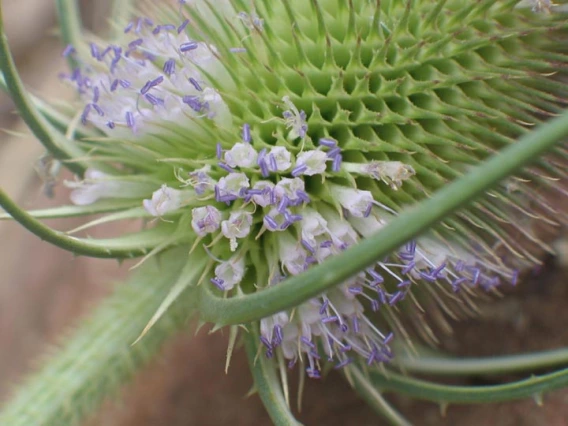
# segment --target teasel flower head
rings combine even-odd
[[[78,142],[115,172],[90,170],[81,183],[73,183],[72,201],[77,204],[95,203],[103,198],[137,198],[154,228],[165,228],[163,240],[152,253],[183,243],[211,258],[206,284],[230,297],[264,290],[332,258],[385,226],[402,211],[430,195],[527,132],[530,127],[559,112],[568,95],[567,86],[556,79],[567,67],[566,45],[558,37],[568,26],[565,15],[538,12],[551,9],[550,2],[534,2],[532,8],[516,8],[518,1],[381,1],[358,0],[214,1],[199,0],[171,6],[146,4],[147,15],[128,23],[120,40],[107,45],[96,40],[73,53],[80,66],[62,78],[76,88],[81,100],[80,122],[104,137]],[[519,271],[539,261],[519,239],[545,246],[531,230],[533,222],[558,223],[566,220],[537,192],[536,185],[566,195],[556,180],[566,178],[566,171],[555,161],[543,161],[514,178],[515,192],[505,183],[468,210],[460,213],[335,288],[292,309],[262,319],[259,336],[266,357],[302,364],[309,377],[319,378],[327,362],[339,369],[358,359],[373,365],[393,358],[390,342],[405,333],[396,319],[397,311],[411,314],[433,299],[444,312],[453,311],[442,299],[451,299],[459,310],[467,310],[477,292],[495,292],[500,286],[515,285]]]

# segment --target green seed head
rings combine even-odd
[[[568,90],[560,80],[568,62],[565,39],[568,20],[545,1],[519,8],[516,1],[382,1],[359,0],[201,1],[175,8],[147,5],[152,20],[140,18],[127,25],[123,42],[106,48],[90,44],[91,63],[68,77],[77,86],[86,106],[80,117],[106,135],[79,142],[90,150],[93,161],[115,167],[107,174],[91,169],[82,183],[75,183],[74,202],[87,205],[100,198],[123,197],[138,199],[148,215],[162,219],[153,225],[164,230],[164,237],[153,253],[175,244],[187,244],[211,257],[210,281],[224,292],[251,292],[279,283],[286,275],[296,275],[375,232],[406,207],[435,192],[484,159],[512,143],[532,127],[560,111]],[[262,320],[261,336],[268,356],[276,354],[293,362],[304,353],[308,375],[319,376],[313,340],[321,337],[326,355],[343,367],[352,359],[346,355],[352,349],[372,362],[390,359],[389,336],[384,336],[362,312],[367,304],[375,311],[384,306],[387,319],[394,318],[390,308],[409,296],[417,283],[446,292],[470,293],[472,288],[494,289],[503,279],[515,283],[518,267],[536,262],[531,250],[513,241],[512,234],[542,244],[526,224],[537,219],[552,224],[566,219],[547,206],[533,184],[563,192],[550,178],[566,177],[561,164],[567,154],[559,148],[560,163],[545,161],[492,191],[491,197],[446,221],[427,237],[413,242],[337,288],[291,311]]]

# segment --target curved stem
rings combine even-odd
[[[82,23],[79,6],[77,0],[56,0],[58,16],[63,40],[66,44],[70,44],[76,48],[78,48],[81,42]],[[78,64],[73,55],[68,55],[67,58],[68,63],[71,69],[77,68]]]
[[[153,259],[142,267],[127,283],[117,286],[115,293],[100,305],[66,340],[61,348],[51,352],[45,365],[25,383],[12,400],[5,404],[0,415],[0,424],[14,426],[68,426],[82,424],[81,420],[96,408],[106,398],[112,397],[136,372],[139,368],[156,355],[164,343],[187,324],[187,320],[195,311],[191,289],[186,291],[136,345],[132,344],[170,290],[171,283],[175,281],[187,259],[187,247],[160,256],[159,260]],[[204,263],[196,263],[194,277],[200,277]]]
[[[401,355],[397,355],[394,361],[395,365],[401,367],[405,371],[413,373],[423,373],[431,375],[448,375],[457,376],[503,374],[542,369],[555,366],[568,364],[568,348],[551,350],[533,353],[506,356],[482,358],[459,358],[432,357],[428,356],[424,357],[412,357]]]
[[[533,376],[523,380],[501,385],[481,386],[463,386],[445,385],[408,377],[392,372],[386,374],[376,371],[370,371],[369,375],[376,387],[384,391],[391,391],[407,395],[414,398],[442,403],[483,403],[500,402],[531,397],[539,398],[544,392],[562,388],[568,386],[568,368],[556,372],[538,376]]]
[[[0,206],[17,221],[28,230],[43,240],[74,254],[100,258],[131,258],[145,255],[152,249],[164,241],[171,234],[171,229],[165,230],[156,228],[124,236],[105,240],[83,239],[71,237],[62,232],[54,230],[38,221],[29,214],[18,207],[16,203],[8,197],[4,191],[0,189]]]
[[[300,423],[295,419],[286,403],[281,387],[274,368],[270,361],[263,356],[257,356],[258,352],[258,338],[257,333],[251,331],[245,338],[245,345],[250,369],[252,373],[256,388],[265,407],[272,420],[276,426],[300,426]],[[250,327],[254,330],[254,325]]]
[[[73,157],[82,157],[84,153],[64,137],[52,129],[35,107],[25,89],[15,66],[7,41],[3,26],[2,8],[0,4],[0,69],[3,73],[7,88],[21,116],[36,137],[55,158],[62,160],[65,166],[75,173],[81,175],[86,168],[83,164],[76,162],[64,162]]]
[[[204,319],[223,324],[247,323],[295,306],[348,279],[426,230],[457,209],[463,207],[501,180],[509,176],[522,167],[535,160],[568,134],[568,112],[567,112],[524,136],[495,156],[489,159],[458,180],[438,191],[430,198],[404,211],[390,223],[374,235],[349,248],[345,252],[279,284],[253,294],[225,299],[214,296],[208,288],[203,286],[201,311]]]
[[[104,213],[110,213],[120,211],[138,206],[140,205],[140,203],[132,200],[110,201],[111,200],[97,202],[90,205],[83,206],[73,205],[67,205],[51,208],[28,211],[25,213],[37,219],[44,219],[65,218],[89,215]],[[14,219],[11,215],[4,213],[5,214],[0,213],[0,220]]]

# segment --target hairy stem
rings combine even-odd
[[[52,353],[42,369],[30,378],[0,414],[0,424],[14,426],[63,426],[81,423],[81,419],[92,411],[106,398],[113,395],[143,364],[156,355],[164,342],[187,324],[187,319],[195,310],[191,288],[184,293],[136,345],[132,345],[169,291],[187,260],[187,247],[182,250],[173,250],[159,257],[150,260],[125,284],[119,286],[114,295],[108,299],[81,325],[77,328],[61,348]],[[195,283],[202,273],[205,261],[195,261],[193,273]]]

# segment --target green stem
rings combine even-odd
[[[28,230],[43,240],[74,254],[100,258],[131,258],[145,255],[152,249],[164,241],[171,233],[171,229],[165,230],[156,228],[111,239],[97,240],[71,237],[62,232],[54,230],[40,222],[23,210],[0,189],[0,206],[17,221]]]
[[[92,204],[83,206],[73,205],[65,205],[52,208],[27,211],[26,213],[36,219],[44,219],[65,218],[115,212],[122,211],[126,209],[133,208],[140,205],[139,201],[127,200],[103,200]],[[14,219],[11,215],[0,213],[0,220]]]
[[[556,372],[539,376],[534,376],[523,380],[501,385],[481,386],[457,386],[440,384],[405,376],[394,372],[388,372],[385,376],[382,372],[370,371],[370,379],[378,389],[407,395],[414,398],[442,403],[486,403],[507,401],[531,397],[540,398],[544,392],[567,387],[568,383],[568,368]]]
[[[138,344],[131,346],[172,286],[187,259],[187,248],[171,251],[157,261],[153,260],[144,265],[128,283],[118,286],[114,295],[105,301],[73,334],[63,347],[51,354],[43,368],[29,379],[12,400],[5,405],[0,417],[0,424],[14,426],[68,426],[81,423],[81,419],[97,408],[104,398],[112,397],[134,374],[144,364],[157,354],[164,342],[185,326],[189,317],[195,310],[191,290],[183,294]],[[194,278],[196,281],[202,272],[205,262],[195,263]]]
[[[568,111],[526,135],[458,180],[441,189],[430,198],[404,211],[383,229],[337,256],[279,284],[246,296],[223,299],[212,294],[207,285],[203,287],[201,308],[202,316],[207,320],[222,324],[248,323],[297,305],[346,280],[431,227],[459,208],[463,207],[501,180],[511,175],[550,149],[560,140],[568,135]]]
[[[0,4],[0,69],[3,73],[7,88],[21,116],[36,137],[55,158],[63,161],[66,167],[75,173],[81,175],[85,169],[84,165],[74,162],[65,162],[73,157],[83,157],[84,153],[63,136],[51,128],[42,115],[38,112],[25,89],[18,73],[9,48],[3,25],[2,8]]]
[[[82,23],[80,11],[78,3],[76,0],[56,0],[57,9],[62,38],[65,43],[77,48],[81,45]],[[68,55],[67,58],[68,63],[71,69],[77,68],[78,64],[74,56],[75,55]]]
[[[258,341],[258,333],[250,332],[245,338],[245,343],[250,369],[252,373],[256,388],[263,403],[275,426],[299,426],[300,424],[293,416],[285,400],[273,363],[262,355],[258,356],[259,352]]]
[[[395,365],[400,367],[407,372],[434,375],[468,376],[473,375],[507,374],[525,371],[532,371],[545,368],[568,364],[568,348],[559,349],[525,354],[495,357],[481,358],[463,358],[457,359],[441,357],[413,357],[402,355],[397,355],[394,361]]]
[[[114,0],[113,2],[111,15],[112,19],[110,36],[111,40],[116,40],[124,36],[124,28],[132,15],[133,11],[133,0]]]
[[[354,367],[349,369],[349,375],[352,379],[354,387],[358,394],[380,415],[385,418],[388,422],[394,426],[413,426],[407,420],[390,405],[376,388],[370,382],[368,378],[364,375],[360,369]]]

